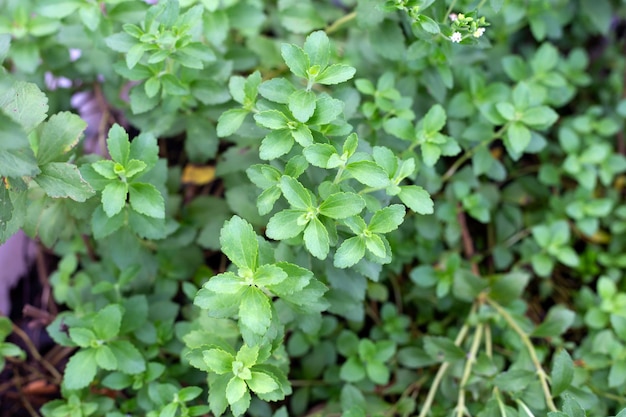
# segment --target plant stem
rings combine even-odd
[[[483,332],[484,324],[479,324],[476,328],[469,354],[465,365],[463,374],[459,386],[459,393],[457,402],[456,415],[458,417],[462,417],[465,409],[465,386],[467,383],[471,374],[472,366],[476,359],[476,355],[481,342]]]
[[[451,363],[449,362],[444,362],[440,367],[429,390],[425,401],[421,411],[418,417],[426,417],[431,408],[439,385]],[[459,332],[454,342],[455,346],[460,346],[469,331],[469,324],[465,323]],[[467,317],[473,316],[477,308],[477,304],[475,303]]]
[[[444,16],[443,15],[442,23],[446,23],[445,22],[448,17],[452,12],[453,9],[456,4],[456,0],[453,0],[447,10]]]
[[[529,336],[525,333],[507,310],[503,308],[500,304],[488,297],[484,297],[485,301],[491,306],[500,314],[515,333],[517,333],[523,343],[528,351],[539,378],[547,405],[550,411],[557,411],[557,408],[554,403],[547,379],[547,375],[544,370],[538,358],[534,347]]]
[[[325,29],[325,33],[330,34],[338,30],[344,24],[356,18],[358,12],[354,11],[344,16],[343,16],[334,22]]]
[[[37,349],[29,337],[21,328],[14,324],[13,323],[12,330],[23,341],[31,355],[46,368],[55,379],[58,383],[62,380],[62,376],[56,368],[49,363],[46,359],[42,357]]]

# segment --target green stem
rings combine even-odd
[[[518,335],[528,351],[539,378],[547,405],[550,411],[557,411],[557,408],[554,403],[548,383],[548,378],[537,356],[536,351],[529,337],[518,324],[508,311],[501,306],[500,304],[488,297],[485,297],[485,301],[499,313],[504,319],[514,332]]]
[[[444,16],[443,15],[442,23],[445,23],[447,18],[451,14],[453,9],[456,4],[456,0],[453,0],[447,10]]]
[[[354,11],[350,13],[346,15],[345,15],[334,22],[325,29],[326,34],[330,34],[338,30],[344,24],[356,18],[358,12]]]
[[[458,417],[462,417],[466,408],[465,405],[465,386],[467,383],[471,374],[471,370],[474,362],[475,362],[477,353],[482,339],[484,324],[479,324],[476,328],[475,333],[468,357],[465,365],[463,374],[459,386],[459,393],[457,402],[456,415]]]
[[[442,182],[444,183],[448,181],[465,162],[471,158],[478,149],[491,143],[495,140],[501,137],[505,131],[508,127],[508,124],[505,124],[488,139],[484,140],[474,147],[466,151],[460,158],[455,161],[452,165],[445,173],[442,177]]]
[[[451,362],[444,362],[440,367],[429,390],[425,401],[421,411],[418,417],[426,417],[432,406],[438,387],[442,380]],[[455,346],[460,346],[469,331],[469,324],[465,323],[459,332],[454,342]],[[467,317],[471,317],[476,312],[477,306],[475,303]]]

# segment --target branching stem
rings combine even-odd
[[[500,304],[488,297],[484,297],[485,301],[500,314],[511,328],[520,338],[528,351],[539,378],[547,405],[550,411],[557,411],[557,408],[554,403],[548,383],[548,378],[537,356],[536,351],[529,337],[518,324],[508,311],[501,306]]]
[[[459,386],[459,391],[457,403],[456,414],[457,417],[462,417],[465,410],[465,387],[470,377],[471,373],[472,367],[476,359],[477,353],[482,339],[484,324],[479,324],[476,328],[469,354],[465,365],[463,374]]]

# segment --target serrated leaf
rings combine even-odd
[[[307,78],[307,71],[310,66],[308,57],[304,51],[299,47],[295,45],[289,44],[283,44],[281,48],[281,54],[287,65],[293,74],[299,77],[303,78]]]
[[[220,137],[225,137],[233,135],[236,131],[240,128],[249,112],[244,109],[230,109],[226,111],[219,117],[217,125],[217,135]]]
[[[131,183],[128,188],[129,194],[129,200],[131,208],[137,212],[153,218],[162,219],[165,217],[165,206],[163,197],[154,185],[146,183]]]
[[[400,224],[402,224],[406,210],[404,206],[397,204],[389,206],[375,212],[370,221],[368,228],[372,233],[388,233],[398,228]]]
[[[313,218],[306,227],[303,235],[306,248],[312,255],[319,259],[323,260],[327,257],[329,250],[329,237],[328,232],[322,222],[317,218]]]
[[[366,245],[362,237],[358,236],[355,236],[344,241],[335,253],[334,262],[334,266],[338,268],[348,268],[359,262],[365,254]]]
[[[278,384],[274,378],[267,374],[262,372],[251,371],[251,379],[247,381],[247,384],[252,391],[258,394],[263,394],[271,392],[276,390],[280,388],[279,384]]]
[[[107,140],[107,147],[112,159],[117,162],[125,166],[128,160],[130,153],[130,143],[128,135],[124,129],[119,124],[115,124],[109,129]]]
[[[113,181],[106,185],[102,192],[102,195],[101,199],[103,208],[108,217],[112,217],[120,212],[126,204],[126,198],[128,191],[128,184],[118,181]]]
[[[118,366],[117,360],[115,356],[109,347],[105,345],[101,345],[96,349],[96,353],[95,357],[97,365],[101,368],[107,370],[116,370]]]
[[[26,135],[23,129],[15,122],[0,112],[0,125],[2,125],[2,129],[0,129],[0,176],[7,177],[36,176],[40,171],[34,154],[31,149]]]
[[[261,126],[272,130],[287,129],[289,120],[283,113],[277,110],[267,110],[258,113],[254,115],[255,122]]]
[[[259,157],[264,160],[271,160],[276,159],[290,151],[293,146],[294,140],[290,131],[281,129],[281,130],[272,131],[264,138],[259,149]]]
[[[118,335],[120,328],[122,317],[122,310],[120,305],[116,304],[111,304],[102,309],[94,316],[92,324],[95,333],[100,339],[105,340],[113,339]]]
[[[438,104],[434,104],[426,114],[423,119],[423,127],[426,133],[430,135],[438,132],[445,126],[446,120],[446,113],[442,106]]]
[[[95,377],[97,369],[97,365],[95,357],[96,353],[94,349],[88,349],[79,351],[72,356],[65,367],[63,382],[66,388],[72,390],[81,389],[88,386],[92,382]]]
[[[233,216],[230,220],[225,223],[220,232],[220,241],[222,252],[236,265],[241,268],[247,268],[252,271],[256,270],[257,266],[258,248],[257,236],[250,224],[238,216]]]
[[[135,346],[130,342],[126,340],[117,340],[109,343],[109,346],[112,350],[118,362],[118,369],[125,373],[133,375],[144,372],[146,368],[145,360],[143,356]]]
[[[255,333],[261,335],[265,334],[271,323],[272,312],[270,300],[268,298],[261,290],[252,286],[246,290],[241,299],[241,303],[239,307],[239,317],[240,323]]]
[[[45,94],[38,88],[36,84],[20,81],[16,81],[5,91],[0,96],[0,108],[4,111],[5,115],[9,117],[19,124],[24,130],[28,134],[38,125],[45,120],[48,109],[48,100]]]
[[[408,186],[400,186],[401,190],[398,196],[405,205],[417,213],[425,215],[434,213],[434,204],[428,192],[419,186],[413,185]]]
[[[381,167],[374,162],[364,160],[366,161],[361,161],[349,163],[346,167],[347,171],[359,182],[370,187],[379,188],[386,187],[390,182],[389,177],[382,167]]]
[[[309,193],[300,182],[293,178],[288,176],[283,176],[279,184],[284,196],[292,207],[302,210],[305,210],[313,207],[313,201]]]
[[[37,159],[40,166],[53,161],[67,153],[78,143],[79,139],[87,125],[79,116],[68,112],[62,112],[51,116],[47,122],[43,124],[39,137],[39,141],[37,153]]]
[[[297,120],[303,123],[307,122],[310,119],[314,112],[316,107],[316,94],[312,91],[298,90],[289,96],[288,103],[289,109]]]
[[[267,226],[266,233],[269,238],[276,240],[282,240],[291,238],[297,236],[304,230],[307,223],[301,222],[299,220],[304,214],[304,212],[300,210],[284,210],[277,213],[273,216],[270,219]]]
[[[354,193],[337,193],[331,195],[323,201],[319,207],[319,213],[325,216],[335,219],[342,219],[359,214],[365,206],[365,202],[362,197]]]
[[[41,166],[41,173],[35,177],[35,181],[40,185],[47,195],[53,198],[68,198],[80,202],[84,202],[96,193],[89,184],[82,177],[77,167],[71,164],[62,162],[51,162]]]
[[[356,69],[350,66],[342,64],[334,64],[329,66],[318,75],[315,78],[315,82],[320,84],[327,85],[332,85],[341,83],[351,79],[356,74]]]
[[[241,379],[235,376],[233,376],[228,383],[226,387],[225,393],[228,403],[232,405],[241,399],[247,391],[247,387],[245,382]]]
[[[328,64],[330,57],[330,42],[327,34],[323,31],[319,30],[311,33],[306,39],[304,45],[304,50],[310,59],[310,66],[317,65],[321,68],[325,68]]]
[[[219,349],[211,349],[203,351],[203,361],[208,367],[211,371],[221,375],[227,373],[232,372],[232,364],[234,357],[229,353],[223,350]]]
[[[327,144],[316,143],[307,147],[303,150],[303,154],[308,162],[312,165],[322,168],[328,168],[328,162],[332,155],[336,155],[337,151],[333,145]]]

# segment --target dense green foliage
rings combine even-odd
[[[58,268],[50,277],[55,302],[65,308],[46,329],[57,344],[75,348],[62,374],[62,396],[41,409],[45,417],[250,415],[256,417],[317,416],[430,416],[527,417],[626,416],[626,363],[626,226],[625,51],[626,4],[619,0],[342,0],[163,0],[154,6],[138,0],[0,0],[0,177],[0,243],[22,228],[59,256]],[[80,90],[95,94],[102,116],[92,132],[101,154],[87,154],[81,145],[87,123],[71,111],[70,96]],[[14,344],[0,343],[2,356],[24,356]],[[12,331],[9,321],[2,321],[1,341]]]

